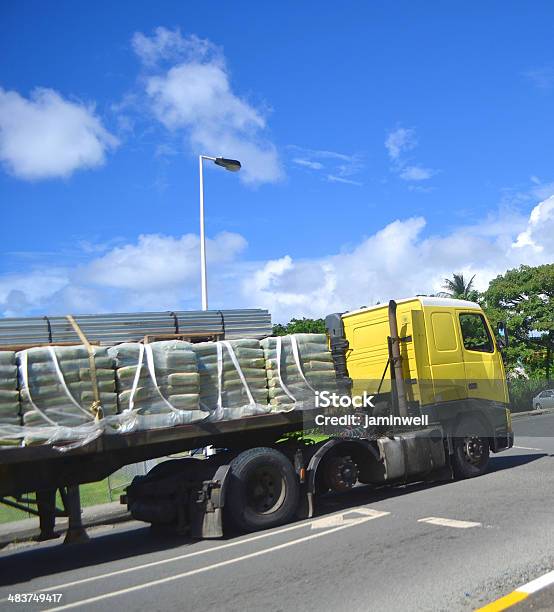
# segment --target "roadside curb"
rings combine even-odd
[[[536,416],[544,414],[554,413],[554,409],[541,409],[539,410],[535,410],[520,412],[513,412],[511,413],[512,419],[516,419],[521,417],[530,416]]]
[[[475,612],[500,612],[507,609],[528,598],[529,596],[554,583],[554,571],[552,571],[530,582],[519,587],[510,593],[482,607],[478,608]]]
[[[132,518],[126,507],[116,503],[102,505],[83,509],[82,517],[82,521],[84,529],[106,525],[110,525],[122,523],[132,520]],[[38,538],[40,531],[38,524],[38,517],[34,518],[26,519],[12,523],[7,523],[0,525],[0,550],[11,544],[25,542]],[[59,535],[58,540],[63,536],[67,528],[68,523],[68,519],[64,517],[56,521],[55,531]]]

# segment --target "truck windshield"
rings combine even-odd
[[[494,350],[491,337],[485,322],[483,315],[476,313],[464,313],[460,315],[460,323],[462,334],[463,342],[465,349],[473,351],[488,352],[492,353]]]

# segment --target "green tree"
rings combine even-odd
[[[275,324],[273,327],[273,335],[284,335],[298,333],[325,333],[326,331],[324,319],[319,319],[301,318],[303,319],[292,318],[290,322],[284,325],[282,324]]]
[[[467,282],[462,273],[454,273],[451,279],[445,278],[442,286],[445,290],[444,295],[452,298],[465,299],[473,301],[476,301],[478,297],[478,293],[474,288],[474,284],[475,274]]]
[[[506,361],[509,368],[523,367],[528,376],[550,380],[552,372],[552,360],[554,349],[554,264],[548,264],[534,267],[522,265],[518,268],[512,269],[492,280],[487,290],[483,295],[483,306],[492,324],[496,325],[500,320],[506,322],[509,331],[510,345],[506,351]]]

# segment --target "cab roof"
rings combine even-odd
[[[462,308],[481,309],[481,307],[475,302],[460,299],[431,296],[416,296],[397,300],[396,299],[396,304],[400,304],[413,301],[419,301],[424,306],[434,306],[452,308]],[[387,302],[346,312],[341,316],[348,316],[389,306]]]

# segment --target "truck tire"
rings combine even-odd
[[[292,464],[283,454],[272,448],[258,447],[243,452],[231,462],[230,482],[225,504],[227,515],[238,528],[244,531],[255,531],[280,525],[289,522],[295,515],[299,500],[299,483]]]
[[[485,428],[478,418],[470,417],[462,420],[456,429],[454,435],[454,452],[452,456],[452,467],[456,478],[463,479],[475,477],[481,475],[486,472],[488,466],[490,453],[489,439],[486,433]]]

